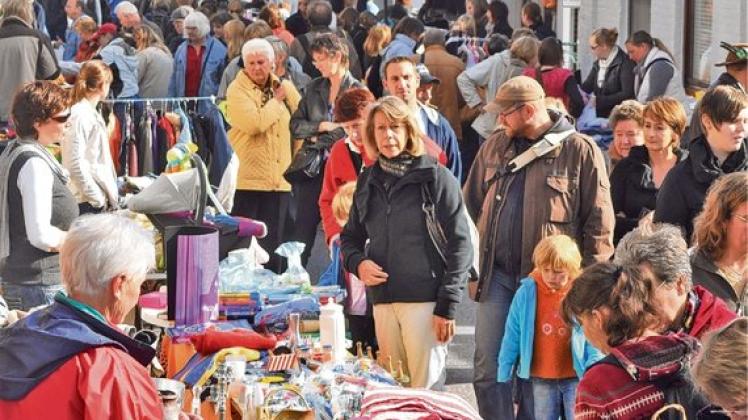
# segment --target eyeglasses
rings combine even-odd
[[[68,114],[53,116],[49,118],[59,123],[63,123],[67,122],[71,115],[70,113],[66,113]]]
[[[504,119],[506,118],[510,115],[521,109],[526,105],[524,104],[522,104],[507,112],[502,112],[498,114],[500,118]]]

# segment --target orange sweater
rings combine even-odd
[[[536,281],[537,297],[534,338],[533,343],[533,355],[530,372],[531,376],[546,379],[560,379],[573,378],[577,376],[573,366],[571,350],[571,331],[561,318],[560,311],[561,302],[571,286],[571,280],[563,289],[556,291],[549,288],[542,280],[541,274],[535,270],[531,275]]]

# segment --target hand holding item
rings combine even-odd
[[[286,97],[286,93],[284,88],[282,85],[278,85],[278,86],[274,88],[274,98],[281,102],[285,101]]]
[[[454,320],[450,320],[446,318],[437,315],[433,315],[432,322],[433,327],[437,340],[441,343],[447,343],[451,341],[455,334],[455,329],[456,325]]]
[[[382,270],[382,268],[373,261],[368,259],[363,261],[359,264],[357,269],[358,273],[358,278],[367,286],[375,286],[383,283],[387,281],[388,274]]]

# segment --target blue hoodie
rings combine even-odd
[[[109,346],[118,348],[126,352],[145,367],[154,359],[155,351],[150,347],[134,340],[88,313],[84,312],[71,305],[71,300],[59,293],[52,305],[34,312],[5,329],[0,330],[0,400],[21,400],[47,377],[54,372],[72,357],[93,347]]]
[[[533,355],[533,344],[535,329],[535,320],[537,300],[537,287],[534,279],[529,277],[522,280],[521,284],[512,301],[498,358],[497,382],[507,382],[511,380],[513,370],[519,358],[519,365],[517,369],[517,376],[524,379],[530,379],[530,371]],[[579,325],[575,325],[572,331],[571,345],[573,365],[578,377],[581,378],[588,367],[603,358],[603,354],[587,341]]]

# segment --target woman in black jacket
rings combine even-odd
[[[590,48],[597,59],[591,71],[581,87],[585,92],[594,94],[594,102],[598,117],[607,118],[615,106],[626,100],[635,98],[634,83],[634,68],[636,64],[616,45],[618,34],[617,28],[599,28],[593,32],[589,39]]]
[[[687,156],[686,152],[680,150],[679,143],[687,122],[685,112],[681,104],[674,99],[662,97],[649,102],[643,109],[645,145],[632,147],[628,156],[620,161],[615,167],[611,175],[611,194],[616,217],[614,236],[614,243],[635,227],[643,217],[651,217],[650,213],[655,209],[658,190],[667,174],[676,164]]]
[[[367,154],[378,161],[359,176],[349,219],[341,235],[345,269],[354,274],[367,285],[373,308],[377,340],[384,358],[395,363],[402,361],[404,370],[410,377],[410,386],[430,388],[437,382],[445,365],[448,343],[454,335],[454,316],[472,260],[472,249],[467,219],[458,180],[447,170],[425,154],[419,126],[403,101],[389,95],[376,102],[367,115],[364,143]],[[438,221],[446,237],[445,264],[441,260],[438,252],[428,233],[423,207],[425,194],[430,195]]]
[[[296,111],[290,121],[292,139],[304,140],[305,144],[314,143],[328,152],[336,140],[346,136],[341,124],[331,122],[334,114],[333,106],[340,95],[351,87],[364,87],[352,75],[348,69],[348,50],[346,42],[333,33],[325,33],[318,36],[313,40],[309,48],[315,67],[320,71],[321,76],[310,81]],[[318,226],[321,220],[318,202],[324,176],[324,161],[317,176],[301,182],[292,183],[293,194],[291,214],[295,215],[290,239],[303,242],[306,246],[302,258],[302,264],[306,265],[314,242]]]
[[[663,184],[657,200],[654,221],[674,224],[685,229],[687,239],[691,238],[693,227],[693,220],[702,208],[707,190],[719,177],[733,172],[748,171],[748,95],[730,86],[719,86],[708,90],[701,100],[699,107],[704,134],[691,142],[689,146],[689,156],[671,171]]]

